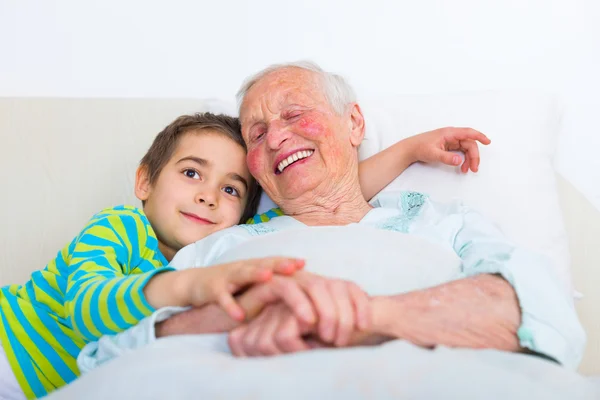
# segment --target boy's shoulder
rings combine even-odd
[[[120,205],[104,209],[94,215],[89,221],[85,229],[95,225],[109,225],[114,227],[114,223],[121,223],[129,221],[135,222],[135,224],[141,223],[140,228],[145,227],[142,229],[147,230],[146,226],[150,225],[149,221],[144,212],[140,208],[129,205]]]

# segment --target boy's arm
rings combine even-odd
[[[156,239],[149,237],[147,227],[141,217],[134,213],[125,211],[121,213],[109,214],[91,222],[79,236],[72,249],[67,267],[69,272],[65,298],[65,317],[77,333],[87,341],[95,340],[104,335],[120,332],[134,325],[154,311],[153,307],[146,301],[143,291],[148,280],[156,274],[174,269],[169,267],[153,266],[150,260],[144,259],[149,255],[140,253],[150,251],[146,246],[147,241]],[[143,268],[148,271],[135,274],[130,273],[137,268]]]
[[[450,165],[457,166],[461,164],[461,157],[451,151],[462,151],[465,155],[461,169],[464,174],[470,169],[476,173],[478,169],[480,160],[477,140],[485,145],[492,143],[484,134],[470,128],[460,128],[446,127],[427,132],[404,139],[363,161],[359,165],[359,179],[363,195],[368,201],[403,172],[413,163],[419,161],[428,163],[439,162]]]
[[[379,192],[409,167],[413,163],[417,161],[410,146],[408,139],[404,139],[359,163],[359,181],[364,198],[369,201]]]

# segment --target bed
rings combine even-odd
[[[501,370],[518,385],[529,385],[546,399],[573,388],[575,397],[588,398],[600,373],[600,290],[600,250],[595,242],[600,235],[600,213],[573,186],[554,171],[553,162],[560,124],[561,109],[555,98],[547,94],[515,92],[468,92],[417,96],[399,95],[394,97],[366,99],[362,103],[367,122],[366,140],[360,150],[361,157],[367,157],[408,135],[443,126],[471,126],[487,134],[494,141],[489,148],[482,149],[482,166],[479,174],[464,177],[450,167],[415,165],[385,189],[390,192],[408,189],[422,191],[439,200],[459,197],[496,221],[511,238],[548,256],[555,273],[559,274],[566,290],[574,296],[578,313],[588,336],[588,345],[577,376],[550,364],[528,369],[530,358],[506,359],[502,353],[470,351],[440,348],[432,354],[405,343],[393,342],[377,350],[354,349],[342,355],[320,354],[322,364],[345,365],[346,373],[333,368],[330,373],[342,380],[337,386],[300,386],[277,373],[278,368],[263,359],[233,364],[225,357],[219,365],[230,373],[205,377],[205,382],[213,382],[214,397],[227,395],[225,376],[232,376],[250,385],[253,371],[269,370],[276,375],[271,384],[273,398],[280,398],[286,385],[297,385],[297,397],[326,393],[344,395],[344,388],[353,387],[351,398],[374,397],[431,398],[431,388],[464,394],[463,398],[479,398],[478,388],[495,389],[499,399],[507,385],[481,375],[481,386],[469,384],[469,371]],[[137,163],[158,131],[178,115],[203,110],[235,112],[232,102],[210,99],[70,99],[0,98],[1,169],[2,194],[0,248],[0,284],[24,282],[31,271],[41,268],[73,237],[92,214],[107,206],[126,203],[137,204],[132,190],[134,173]],[[133,356],[124,357],[121,366],[144,382],[143,373],[156,364],[154,373],[180,372],[165,381],[165,387],[178,391],[179,383],[195,376],[176,358],[194,338],[162,342]],[[349,367],[354,359],[371,358],[385,350],[389,354],[396,352],[414,355],[423,371],[450,365],[457,357],[466,361],[441,380],[413,373],[402,364],[387,368],[386,373],[366,383],[363,368]],[[98,383],[112,375],[110,369],[100,369],[97,375],[56,394],[57,398],[75,398],[97,384],[96,396],[105,393]],[[278,360],[283,369],[290,368],[312,382],[319,382],[318,374],[304,354]],[[394,379],[398,383],[413,382],[405,392],[396,392],[398,386],[384,385]],[[194,363],[209,362],[200,349]],[[264,386],[261,382],[253,393],[260,398]],[[266,198],[262,209],[269,207]],[[159,365],[151,361],[166,360]]]

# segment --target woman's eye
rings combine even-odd
[[[289,120],[294,119],[301,116],[303,114],[300,112],[291,112],[284,117]]]
[[[223,191],[228,194],[234,196],[239,197],[239,193],[236,188],[229,186],[227,186],[223,188]]]
[[[186,177],[194,179],[200,179],[200,174],[196,171],[192,169],[187,169],[183,171],[183,172]]]
[[[254,137],[254,141],[260,140],[265,134],[265,132],[264,131],[257,133]]]

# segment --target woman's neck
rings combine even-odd
[[[299,198],[285,202],[280,206],[285,215],[291,216],[303,223],[310,226],[327,225],[345,225],[358,222],[370,211],[371,207],[364,198],[357,178],[346,182],[329,183],[324,185]]]

